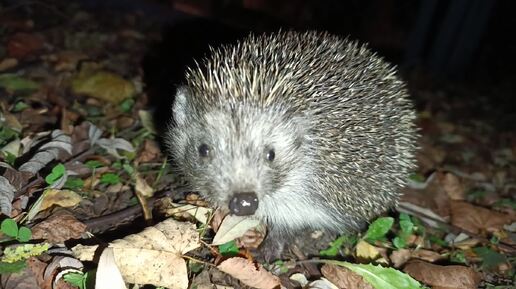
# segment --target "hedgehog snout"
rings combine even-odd
[[[258,207],[259,202],[257,196],[255,192],[235,192],[229,201],[228,208],[229,206],[230,213],[239,216],[245,216],[254,214]]]

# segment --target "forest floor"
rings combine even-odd
[[[0,283],[3,288],[97,288],[125,288],[126,284],[148,284],[171,288],[209,288],[213,284],[237,287],[273,288],[279,284],[289,287],[302,285],[309,288],[374,288],[420,288],[421,284],[437,288],[514,288],[516,257],[516,140],[514,107],[497,99],[506,99],[514,90],[503,82],[497,84],[436,81],[422,73],[412,72],[406,75],[411,93],[417,105],[421,136],[418,158],[419,168],[412,176],[398,209],[371,222],[368,228],[359,234],[328,238],[320,232],[311,232],[293,244],[283,260],[259,266],[252,253],[265,236],[265,228],[252,220],[230,219],[215,211],[194,192],[177,192],[177,183],[162,147],[159,130],[154,124],[142,64],[148,49],[162,39],[160,26],[149,22],[142,13],[90,12],[73,3],[49,4],[35,1],[30,6],[6,6],[0,12],[0,130]]]

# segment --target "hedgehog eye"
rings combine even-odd
[[[272,162],[275,158],[275,153],[274,149],[270,149],[267,153],[266,155],[266,159],[270,162]]]
[[[203,143],[204,144],[201,144],[198,148],[198,152],[200,156],[204,158],[208,156],[209,154],[209,147],[208,145]]]

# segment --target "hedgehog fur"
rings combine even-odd
[[[168,147],[178,171],[184,176],[189,185],[218,207],[227,208],[231,199],[240,192],[254,192],[258,200],[258,208],[252,213],[266,224],[271,238],[281,238],[294,235],[303,229],[324,229],[334,232],[344,232],[357,229],[367,221],[395,205],[409,173],[414,169],[417,132],[414,122],[415,114],[404,83],[397,75],[395,68],[364,46],[352,41],[321,32],[282,32],[248,37],[235,44],[213,49],[205,59],[187,72],[185,83],[178,90],[173,107],[173,119],[166,135]]]

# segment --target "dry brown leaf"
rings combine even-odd
[[[69,190],[48,189],[45,190],[43,199],[39,208],[39,211],[43,211],[55,205],[58,206],[67,208],[68,207],[73,207],[80,203],[82,199],[80,195],[73,191]]]
[[[402,197],[402,201],[414,204],[420,207],[429,209],[433,212],[442,217],[445,218],[449,217],[450,213],[449,197],[440,184],[438,176],[434,176],[430,181],[426,188],[421,190],[411,189],[405,189]]]
[[[18,65],[18,60],[15,58],[7,58],[0,61],[0,72],[6,70],[7,70],[14,67]]]
[[[323,276],[338,287],[344,289],[374,289],[374,287],[363,279],[363,277],[348,269],[347,268],[334,265],[324,264],[321,269]]]
[[[411,255],[412,258],[415,258],[430,262],[432,263],[438,260],[444,259],[446,257],[444,257],[440,254],[434,251],[423,249],[417,249],[419,250],[414,250]]]
[[[397,250],[393,251],[391,255],[390,254],[390,259],[393,264],[394,267],[398,268],[405,264],[411,257],[412,252],[408,249],[399,249],[401,250]]]
[[[515,216],[501,213],[473,205],[467,202],[455,201],[451,201],[451,223],[456,226],[476,234],[484,231],[493,232],[501,230],[504,224],[508,224],[516,219]]]
[[[62,210],[57,211],[45,220],[35,225],[32,230],[33,239],[44,239],[53,244],[59,244],[71,239],[79,239],[86,230],[86,225],[76,219],[73,215],[66,211]]]
[[[461,180],[455,175],[451,173],[439,173],[438,176],[440,182],[444,191],[447,193],[451,200],[464,200],[465,198],[465,189],[463,184]]]
[[[280,286],[280,279],[276,276],[269,272],[265,270],[261,264],[256,264],[252,262],[247,259],[239,257],[235,257],[226,260],[216,267],[226,273],[238,279],[243,283],[249,286],[258,288],[259,289],[263,289],[276,288]]]
[[[156,141],[150,140],[145,140],[143,147],[136,160],[136,161],[141,163],[145,163],[157,160],[159,158],[160,154],[160,150],[158,145]]]
[[[480,281],[480,278],[479,274],[469,267],[455,265],[449,266],[441,266],[418,260],[410,261],[403,270],[417,280],[432,286],[438,286],[444,288],[469,289],[477,288]]]
[[[7,44],[7,50],[10,57],[18,58],[23,58],[38,50],[42,49],[44,44],[44,39],[41,35],[30,33],[15,33],[9,40]]]
[[[263,241],[266,235],[266,228],[264,224],[260,224],[255,228],[251,229],[244,233],[245,234],[236,240],[236,246],[241,247],[249,249],[257,249],[259,246]]]

